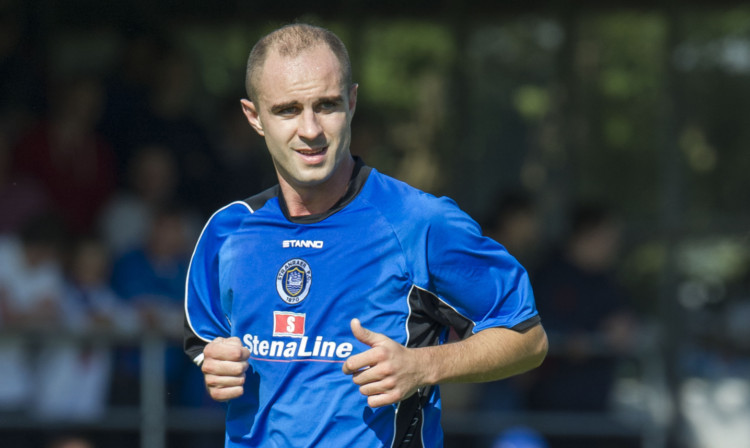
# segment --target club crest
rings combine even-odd
[[[306,261],[299,259],[293,259],[286,262],[278,271],[276,281],[276,288],[279,295],[283,301],[289,304],[297,304],[306,298],[309,292],[312,277],[310,268]]]

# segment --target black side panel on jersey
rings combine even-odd
[[[203,350],[208,343],[201,339],[193,332],[187,320],[187,315],[184,319],[183,340],[183,348],[185,353],[189,356],[190,360],[194,360],[203,353]]]
[[[424,448],[424,443],[422,439],[422,435],[423,415],[422,411],[423,405],[429,395],[429,388],[425,390],[418,390],[415,394],[399,403],[397,412],[395,436],[394,440],[397,442],[392,445],[395,448]]]
[[[438,345],[442,336],[451,326],[463,338],[471,334],[474,327],[474,323],[461,315],[438,299],[438,297],[430,292],[416,287],[412,287],[408,299],[410,310],[407,325],[409,336],[407,346],[412,348]],[[397,415],[394,447],[405,448],[425,446],[421,437],[422,432],[423,418],[422,408],[432,392],[429,388],[418,390],[415,394],[400,403]]]
[[[409,338],[408,347],[419,347],[435,345],[439,342],[439,336],[447,327],[453,329],[462,340],[473,334],[475,324],[442,301],[434,294],[421,288],[413,287],[409,295],[408,301],[411,311],[408,321]],[[510,328],[518,332],[524,332],[541,322],[540,316],[536,315]]]
[[[473,334],[475,324],[471,320],[460,314],[441,300],[434,294],[426,290],[413,286],[409,294],[408,301],[410,309],[410,313],[407,321],[408,337],[407,347],[411,348],[433,346],[439,343],[442,334],[452,328],[462,340]],[[431,392],[429,388],[420,390],[412,396],[400,403],[396,420],[395,442],[394,447],[404,448],[425,446],[421,438],[423,419],[422,409]],[[524,331],[540,322],[539,316],[535,316],[511,328],[516,331]]]
[[[431,292],[417,287],[412,287],[408,299],[410,310],[407,326],[409,333],[408,347],[420,347],[438,345],[441,335],[447,328],[453,328],[462,339],[471,335],[475,325],[472,321],[457,312]]]

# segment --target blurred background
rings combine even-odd
[[[215,447],[223,444],[223,410],[204,394],[200,372],[180,351],[184,275],[197,234],[213,210],[276,184],[269,156],[241,115],[246,56],[256,39],[280,25],[299,19],[328,27],[341,36],[349,48],[360,93],[351,146],[368,164],[433,194],[452,197],[528,268],[552,348],[542,368],[510,380],[484,385],[451,385],[443,388],[446,446],[506,448],[611,447],[750,447],[750,199],[750,7],[743,1],[614,2],[333,1],[311,7],[300,2],[186,1],[0,0],[0,439],[4,448]]]

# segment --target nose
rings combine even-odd
[[[298,133],[299,137],[307,140],[311,140],[315,139],[321,135],[322,129],[317,114],[311,110],[305,110],[299,117]]]

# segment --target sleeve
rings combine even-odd
[[[509,254],[503,246],[491,239],[482,235],[479,225],[465,213],[450,199],[440,198],[439,212],[429,225],[427,236],[427,266],[429,274],[430,289],[448,306],[441,308],[451,310],[473,323],[470,331],[474,333],[492,327],[504,327],[522,331],[535,325],[540,321],[535,303],[532,289],[527,272],[514,257]]]
[[[221,296],[221,292],[219,283],[220,251],[233,227],[227,218],[228,211],[221,215],[222,209],[211,217],[201,233],[191,259],[187,275],[185,293],[184,346],[184,352],[199,366],[203,360],[203,349],[207,343],[218,337],[229,337],[231,333],[231,325],[227,316],[228,309]]]

